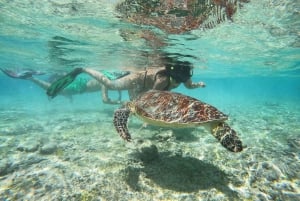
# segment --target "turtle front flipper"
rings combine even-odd
[[[223,122],[216,124],[214,128],[212,128],[212,133],[224,147],[230,151],[235,152],[241,152],[243,149],[242,143],[241,141],[234,130],[227,124]]]
[[[113,122],[116,129],[119,134],[123,139],[127,141],[131,141],[131,137],[129,133],[127,125],[128,119],[130,112],[130,110],[129,109],[125,107],[126,108],[121,108],[116,110],[114,114],[114,118]]]

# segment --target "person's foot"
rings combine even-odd
[[[27,70],[23,70],[19,72],[16,72],[8,69],[4,69],[0,68],[1,71],[8,76],[14,78],[22,79],[26,79],[30,78],[34,75],[43,75],[44,73],[39,71]]]

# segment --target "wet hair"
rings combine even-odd
[[[168,75],[174,79],[177,83],[183,83],[185,82],[192,77],[193,73],[192,68],[193,70],[192,64],[189,62],[185,61],[181,61],[172,59],[172,61],[170,62],[166,62],[165,64],[167,75]]]

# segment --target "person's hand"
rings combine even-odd
[[[203,82],[198,82],[197,85],[198,87],[202,87],[202,88],[206,87],[206,84]]]
[[[103,103],[108,104],[120,104],[123,103],[119,100],[112,100],[109,98],[104,98],[102,99]]]

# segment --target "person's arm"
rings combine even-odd
[[[108,90],[103,84],[101,87],[102,99],[103,103],[110,104],[120,104],[121,102],[121,92],[122,91],[118,90],[119,95],[118,100],[111,100],[108,96]]]
[[[204,88],[206,86],[204,82],[199,82],[195,83],[191,81],[193,80],[190,79],[188,80],[184,83],[184,86],[189,89],[200,88],[200,87]]]
[[[31,77],[27,79],[31,81],[43,89],[46,90],[50,87],[51,84],[48,82],[34,78],[35,77]],[[73,102],[72,94],[65,93],[64,89],[62,92],[59,93],[65,97],[71,101],[69,102]]]
[[[169,84],[170,85],[169,81],[170,83],[170,81],[168,76],[164,76],[164,75],[157,74],[156,77],[153,87],[153,89],[160,90],[166,90]]]

